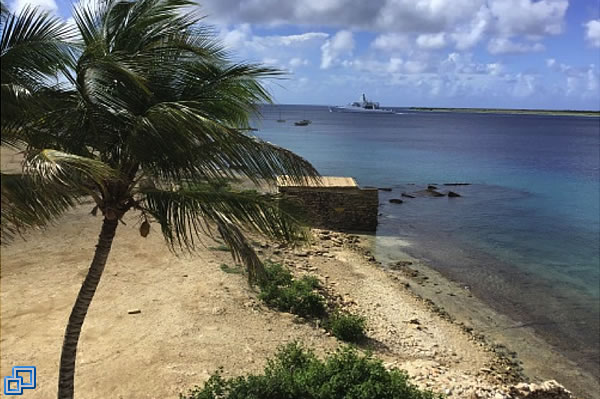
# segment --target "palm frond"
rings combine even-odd
[[[8,7],[6,6],[4,1],[3,1],[1,2],[0,3],[0,12],[1,18],[5,18],[5,16],[7,16],[9,12]]]
[[[47,88],[44,83],[35,87],[33,93],[47,94],[53,99],[38,110],[20,114],[16,124],[3,124],[3,142],[24,144],[29,154],[24,170],[42,189],[46,185],[59,185],[103,197],[107,188],[111,200],[133,204],[132,198],[142,200],[138,205],[159,221],[166,239],[173,248],[193,249],[199,233],[215,225],[239,248],[239,257],[247,252],[239,235],[245,228],[283,240],[295,240],[299,234],[298,223],[290,215],[279,198],[221,191],[186,183],[200,181],[213,183],[225,178],[244,176],[253,181],[273,180],[281,174],[297,181],[318,178],[318,173],[309,162],[287,150],[260,140],[243,132],[249,125],[249,117],[258,111],[257,104],[272,101],[261,79],[281,77],[280,71],[254,64],[230,62],[226,52],[215,39],[214,32],[198,23],[201,19],[197,12],[182,12],[196,3],[191,0],[97,0],[77,7],[74,16],[78,31],[77,60],[67,74],[70,87]],[[142,177],[180,187],[176,191],[141,189],[134,183]],[[12,96],[12,109],[19,109],[19,92],[6,85],[6,96]],[[32,81],[46,75],[48,70],[40,69],[40,75],[30,75]],[[7,36],[2,43],[14,42],[13,38]],[[244,255],[252,265],[251,255]]]
[[[88,191],[92,188],[102,188],[107,181],[119,179],[119,172],[113,169],[101,161],[89,158],[66,153],[60,151],[45,149],[27,159],[25,163],[24,170],[33,180],[38,182],[41,186],[54,185],[61,185],[79,191]],[[89,186],[94,183],[96,186]]]
[[[59,185],[46,185],[42,191],[39,184],[26,175],[2,173],[1,178],[1,216],[2,220],[0,241],[3,245],[11,241],[15,235],[20,234],[26,229],[44,226],[70,208],[77,204],[77,195],[66,187]]]
[[[277,195],[261,194],[250,191],[239,192],[217,189],[209,184],[193,185],[187,183],[184,187],[171,191],[152,188],[140,189],[144,197],[142,206],[160,223],[167,240],[173,247],[179,246],[194,251],[196,244],[195,238],[200,234],[210,230],[209,225],[219,219],[220,215],[227,215],[230,221],[248,229],[268,236],[277,240],[293,242],[303,238],[303,231],[297,208]]]
[[[128,144],[129,150],[141,163],[142,168],[152,173],[172,180],[244,176],[256,182],[262,179],[273,180],[280,175],[288,175],[298,181],[317,178],[318,172],[308,161],[290,151],[250,136],[239,130],[226,127],[197,109],[203,105],[196,102],[180,102],[161,103],[150,108],[144,116],[137,119],[137,125],[130,136]]]
[[[261,281],[265,276],[264,265],[248,242],[244,235],[238,226],[230,220],[224,215],[220,215],[215,221],[221,236],[230,250],[234,261],[241,262],[245,265],[248,272],[248,279],[249,283]]]
[[[68,209],[79,203],[79,199],[86,195],[92,195],[98,202],[100,197],[95,193],[104,191],[106,181],[119,179],[118,172],[99,161],[53,150],[44,150],[26,159],[24,166],[24,174],[2,174],[2,243],[10,242],[16,235],[29,228],[45,226]]]
[[[31,90],[40,87],[46,79],[69,64],[73,49],[70,41],[74,36],[74,31],[59,18],[31,6],[27,6],[18,13],[7,13],[5,19],[0,40],[1,78],[2,84],[18,84]]]
[[[140,189],[143,196],[142,209],[153,217],[161,226],[161,231],[173,250],[181,249],[194,251],[199,243],[198,238],[203,234],[211,234],[211,226],[217,226],[234,251],[234,256],[244,259],[252,267],[255,262],[244,242],[241,231],[236,226],[240,226],[251,232],[263,234],[279,241],[296,242],[306,238],[306,232],[302,224],[297,207],[277,196],[257,193],[249,191],[237,192],[216,188],[209,184],[186,185],[179,189],[170,191],[153,188]]]
[[[0,41],[1,79],[1,119],[2,123],[1,136],[2,144],[14,147],[23,146],[23,129],[30,124],[32,116],[36,117],[46,112],[48,102],[52,100],[54,91],[50,90],[51,80],[59,71],[63,71],[71,64],[73,48],[68,41],[74,32],[60,19],[38,9],[27,6],[18,13],[13,13],[3,9],[2,16],[2,29]]]

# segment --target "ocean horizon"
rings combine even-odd
[[[398,238],[410,245],[399,248],[377,245],[375,250],[393,260],[395,250],[423,259],[445,276],[468,286],[473,294],[496,310],[533,329],[550,344],[583,369],[599,377],[600,348],[597,339],[600,333],[600,118],[594,117],[437,112],[420,112],[396,107],[397,114],[357,114],[330,112],[327,106],[269,105],[261,107],[261,117],[253,121],[257,136],[295,152],[312,162],[323,175],[353,176],[363,186],[388,187],[393,191],[380,191],[379,223],[375,241],[388,237]],[[390,204],[389,199],[425,188],[431,184],[439,185],[440,189],[458,192],[462,198],[405,198],[402,204]],[[310,126],[294,126],[294,122],[303,119],[312,120]],[[447,187],[443,184],[464,181],[470,185]]]

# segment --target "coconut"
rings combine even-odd
[[[148,221],[144,221],[141,225],[139,230],[142,237],[147,237],[150,231],[150,225]]]

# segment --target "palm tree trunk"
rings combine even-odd
[[[77,347],[83,323],[103,272],[113,241],[118,223],[118,219],[111,220],[104,218],[100,235],[93,259],[85,279],[82,285],[70,315],[66,329],[63,343],[60,364],[58,390],[58,399],[73,399],[74,395],[74,381]]]

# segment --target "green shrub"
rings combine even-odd
[[[363,316],[340,312],[331,316],[326,323],[326,328],[337,338],[347,342],[356,343],[362,342],[366,337],[365,331],[366,327],[366,320]]]
[[[179,399],[345,399],[431,399],[437,397],[430,392],[421,391],[409,382],[406,374],[398,369],[386,370],[381,361],[368,355],[364,356],[349,347],[343,348],[321,361],[310,351],[295,343],[282,348],[273,359],[269,360],[262,374],[226,379],[218,373],[214,375],[205,383],[203,388],[197,387],[186,396],[181,395]]]
[[[294,279],[291,273],[280,264],[272,263],[265,263],[265,276],[259,283],[260,291],[259,298],[265,302],[268,306],[284,311],[296,314],[303,317],[310,318],[321,317],[326,313],[325,300],[323,296],[313,291],[320,287],[318,280],[312,276],[304,276],[299,279]]]
[[[265,273],[263,279],[259,283],[259,287],[262,289],[266,287],[274,285],[277,286],[285,286],[290,285],[293,279],[292,273],[280,264],[268,261],[264,262]]]

